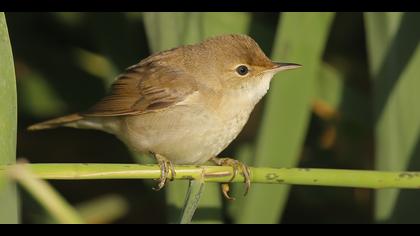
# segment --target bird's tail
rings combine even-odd
[[[65,126],[77,121],[78,121],[84,118],[80,115],[76,113],[74,114],[68,115],[53,119],[42,122],[32,125],[27,128],[29,131],[33,131],[46,129],[50,129],[62,126]]]

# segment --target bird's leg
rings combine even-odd
[[[161,171],[161,175],[159,179],[158,180],[157,179],[158,183],[157,187],[153,188],[153,190],[158,191],[162,189],[165,185],[167,181],[169,173],[169,171],[171,172],[171,176],[170,180],[172,181],[175,177],[175,172],[173,164],[167,159],[163,156],[155,153],[152,153],[155,158],[157,161]]]
[[[248,166],[241,162],[237,160],[229,158],[218,158],[214,157],[209,160],[211,161],[217,165],[222,166],[231,166],[233,169],[233,174],[230,180],[228,181],[230,182],[235,178],[241,168],[241,172],[244,177],[245,189],[245,191],[244,196],[245,194],[246,196],[249,191],[251,183],[250,172],[250,170]],[[228,200],[234,200],[234,198],[230,197],[228,193],[230,188],[229,187],[229,183],[224,183],[221,185],[223,194]]]

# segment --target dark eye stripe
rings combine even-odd
[[[246,75],[248,72],[249,71],[247,66],[243,65],[241,65],[237,67],[236,70],[237,73],[242,76]]]

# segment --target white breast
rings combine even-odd
[[[258,80],[255,81],[255,85],[250,83],[248,87],[244,87],[234,93],[237,93],[231,97],[226,97],[223,103],[223,110],[226,111],[222,117],[222,124],[217,132],[213,132],[218,136],[213,138],[215,154],[216,155],[228,146],[239,134],[247,122],[251,113],[255,106],[268,91],[271,79],[273,75],[269,74],[264,76]]]
[[[254,107],[268,91],[272,77],[273,77],[273,73],[266,73],[260,78],[254,80],[237,90],[232,93],[231,98],[227,98],[223,103],[227,106],[234,107],[232,108],[248,107],[250,110],[242,111],[244,112],[248,111],[250,113]],[[236,113],[240,113],[241,109],[236,110],[234,108],[232,111],[233,115]]]
[[[252,88],[248,88],[248,95],[251,102],[255,105],[267,92],[269,88],[271,80],[274,74],[275,73],[266,73],[261,78],[257,80],[252,84]]]

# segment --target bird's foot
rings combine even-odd
[[[158,154],[153,154],[157,161],[160,168],[161,174],[160,178],[156,180],[158,181],[157,187],[154,187],[153,190],[158,191],[162,189],[165,185],[168,179],[169,173],[170,172],[171,174],[170,181],[174,180],[176,174],[174,168],[173,164],[167,159],[163,156]]]
[[[241,162],[237,160],[229,158],[218,158],[214,157],[210,159],[210,160],[217,165],[222,166],[231,166],[233,169],[233,174],[229,182],[233,181],[239,172],[240,169],[242,174],[244,178],[245,187],[245,191],[244,196],[248,194],[251,185],[250,170],[248,166]],[[223,183],[221,186],[223,194],[228,200],[235,200],[235,198],[230,197],[228,193],[229,193],[230,187],[229,188],[229,183]]]

